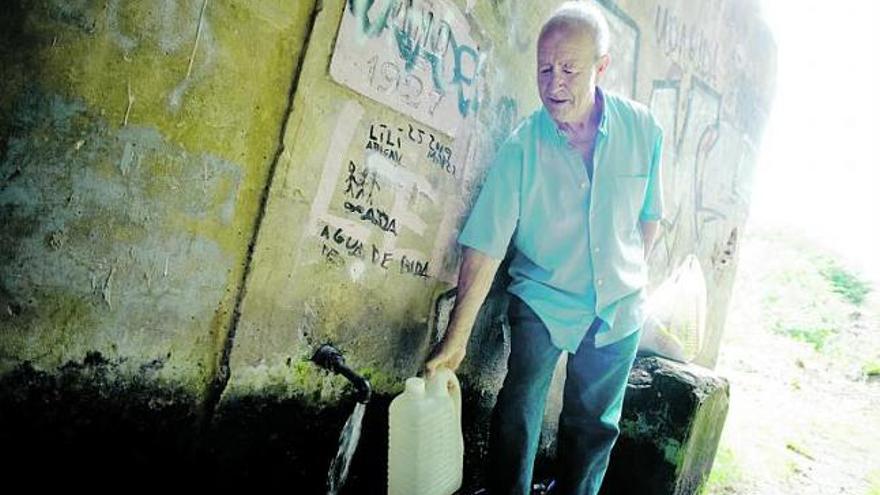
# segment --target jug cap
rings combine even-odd
[[[414,394],[423,395],[425,392],[425,380],[419,377],[411,377],[406,380],[405,385],[405,392],[409,394]]]

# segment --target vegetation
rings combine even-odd
[[[804,328],[794,327],[788,328],[778,327],[774,327],[774,331],[788,336],[796,340],[804,342],[813,346],[815,350],[822,351],[830,337],[834,336],[835,332],[831,329],[827,328]]]
[[[880,361],[876,360],[872,360],[864,364],[862,370],[866,377],[871,378],[880,377]]]
[[[771,329],[776,333],[808,344],[821,353],[827,348],[829,343],[837,337],[840,330],[851,325],[850,315],[854,310],[853,306],[862,306],[872,289],[870,283],[860,276],[845,268],[842,263],[830,255],[804,246],[799,257],[793,252],[781,262],[775,271],[763,282],[767,292],[763,301],[763,311]]]
[[[863,426],[880,422],[877,404],[880,373],[880,300],[869,284],[869,274],[850,269],[846,259],[800,237],[752,230],[744,238],[717,371],[730,380],[731,402],[718,453],[702,495],[739,495],[771,493],[849,493],[867,495],[880,495],[880,467],[863,456],[880,444],[880,430]],[[845,464],[853,469],[839,470],[833,466]]]
[[[732,449],[729,447],[721,445],[717,453],[709,477],[701,493],[708,494],[721,494],[735,489],[744,479],[744,475]]]
[[[833,260],[828,259],[825,266],[820,269],[820,273],[831,285],[833,291],[840,295],[846,300],[857,306],[863,303],[867,294],[871,291],[871,287],[869,283],[842,267]]]
[[[868,479],[869,486],[868,490],[867,495],[880,495],[880,470],[876,470],[869,474]]]

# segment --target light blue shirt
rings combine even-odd
[[[658,221],[663,213],[661,181],[662,129],[644,105],[599,89],[598,97],[604,101],[593,153],[593,179],[591,184],[582,155],[571,146],[543,106],[523,121],[500,148],[486,176],[481,191],[457,241],[496,259],[504,259],[511,241],[514,249],[509,271],[512,281],[507,290],[527,303],[548,327],[553,344],[573,354],[597,315],[604,323],[595,334],[598,348],[615,342],[638,330],[645,321],[644,308],[647,267],[639,221]]]

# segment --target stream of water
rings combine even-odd
[[[328,474],[328,495],[337,495],[343,486],[348,474],[350,462],[357,447],[361,431],[361,427],[365,409],[365,404],[358,402],[355,407],[351,415],[345,424],[340,435],[337,454],[331,464]]]

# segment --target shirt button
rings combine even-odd
[[[598,287],[603,285],[603,279],[597,279],[596,283]]]
[[[587,185],[587,184],[585,181],[580,183],[580,188],[582,189],[586,189]]]
[[[598,247],[594,247],[594,251],[595,253],[599,253],[600,252],[600,248],[597,246]]]

